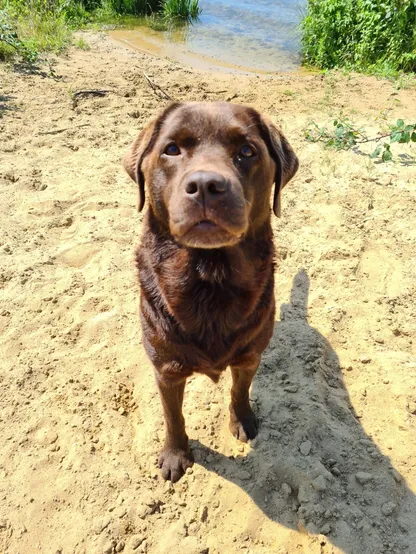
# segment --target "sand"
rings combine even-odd
[[[416,114],[416,89],[360,75],[297,73],[262,77],[205,73],[128,49],[101,34],[84,34],[90,51],[73,50],[54,61],[54,77],[0,67],[0,198],[2,206],[0,248],[0,365],[0,552],[7,554],[102,554],[106,553],[197,554],[416,554],[416,372],[415,323],[416,183],[415,146],[397,145],[394,164],[374,164],[362,151],[336,152],[304,140],[304,128],[311,119],[322,125],[343,114],[375,133],[400,117],[409,122]],[[167,102],[148,85],[141,70],[177,100],[228,100],[255,106],[280,124],[300,157],[300,171],[283,193],[282,219],[273,221],[278,255],[276,274],[277,318],[274,335],[254,383],[251,398],[261,423],[259,436],[248,446],[237,442],[228,432],[229,372],[215,385],[202,376],[193,377],[186,388],[185,413],[196,464],[176,486],[162,481],[155,463],[164,437],[162,413],[150,363],[142,349],[138,312],[138,289],[133,259],[143,216],[136,211],[136,187],[122,170],[121,159],[136,134]],[[112,91],[101,97],[70,98],[73,91],[98,88]]]

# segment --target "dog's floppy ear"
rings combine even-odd
[[[138,185],[138,212],[142,211],[145,200],[145,181],[142,169],[142,164],[145,158],[151,151],[157,139],[166,117],[180,105],[179,103],[173,103],[168,106],[157,118],[149,123],[140,133],[133,143],[131,148],[124,158],[123,162],[125,170],[128,174]]]
[[[274,214],[279,218],[281,214],[281,192],[283,188],[293,177],[297,171],[299,165],[298,158],[287,140],[279,128],[267,118],[262,117],[261,125],[262,127],[262,134],[268,148],[269,152],[276,165],[274,198],[273,203],[273,208]]]

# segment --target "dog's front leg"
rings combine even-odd
[[[239,440],[243,442],[253,439],[258,435],[258,421],[250,406],[249,397],[249,391],[251,383],[259,365],[260,358],[254,364],[251,359],[251,363],[243,363],[231,366],[232,378],[233,379],[231,391],[230,418],[230,422],[229,426],[232,434]]]
[[[159,457],[159,466],[165,480],[178,481],[185,472],[187,468],[193,466],[193,458],[190,452],[188,442],[188,437],[185,430],[185,423],[182,411],[182,408],[186,378],[172,378],[157,374],[156,377],[164,412],[166,431],[165,443]]]

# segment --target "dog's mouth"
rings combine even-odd
[[[221,225],[210,219],[202,219],[191,226],[179,239],[180,242],[186,246],[194,248],[201,248],[208,249],[219,248],[233,245],[237,243],[241,236],[234,234]]]
[[[196,223],[193,227],[195,230],[203,232],[208,231],[208,232],[220,227],[216,223],[210,220],[206,219],[205,219]]]

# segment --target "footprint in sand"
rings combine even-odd
[[[59,253],[56,258],[56,260],[68,266],[80,269],[86,266],[92,259],[100,250],[99,246],[90,242],[87,242],[67,248]]]

